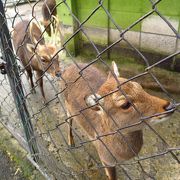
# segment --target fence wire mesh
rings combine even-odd
[[[22,5],[20,0],[10,7],[6,6],[7,1],[0,3],[0,31],[2,59],[0,67],[1,71],[0,80],[0,116],[1,122],[16,138],[31,156],[31,160],[42,173],[46,174],[46,178],[67,179],[105,179],[109,172],[109,178],[120,179],[179,179],[179,149],[179,99],[178,95],[170,93],[166,85],[171,82],[160,80],[157,66],[173,60],[180,52],[178,48],[172,53],[167,54],[166,57],[160,58],[155,63],[151,63],[151,59],[125,36],[137,25],[153,14],[161,18],[172,31],[176,46],[180,36],[178,32],[166,17],[157,9],[162,0],[153,1],[149,0],[152,9],[124,29],[115,20],[109,11],[111,1],[101,0],[94,2],[94,7],[86,18],[82,20],[78,19],[77,4],[73,1],[58,1],[54,7],[46,12],[47,16],[51,15],[52,19],[43,19],[45,30],[41,24],[43,6],[49,6],[48,1],[28,2]],[[124,79],[118,79],[117,70],[114,71],[109,62],[113,50],[118,48],[121,44],[125,44],[128,48],[132,50],[134,55],[139,57],[144,68],[129,75],[125,74]],[[98,11],[102,11],[107,20],[107,24],[112,24],[119,37],[112,42],[109,38],[110,29],[104,29],[105,35],[108,40],[106,46],[100,47],[93,40],[86,25]],[[55,14],[56,8],[66,9],[72,19],[72,25],[66,26],[61,22],[61,18]],[[132,81],[142,82],[148,86],[151,81],[160,92],[152,92],[156,97],[146,94],[138,84]],[[87,58],[86,63],[82,63],[82,56],[75,57],[74,54],[85,51],[87,43],[90,54],[93,50],[93,55]],[[152,121],[160,121],[173,113],[171,120],[152,127]],[[65,31],[70,28],[70,35],[65,37]],[[180,75],[176,72],[174,77],[179,81]],[[165,78],[169,77],[170,72],[166,71]],[[118,64],[122,57],[118,57],[116,63]],[[68,46],[73,43],[73,51]],[[144,144],[142,138],[142,128],[143,130]],[[34,83],[30,80],[33,75]],[[19,22],[22,26],[16,27]],[[156,98],[161,97],[167,101]],[[46,33],[51,32],[51,37]],[[103,73],[102,68],[108,75]],[[177,93],[179,88],[177,83]]]

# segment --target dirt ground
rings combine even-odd
[[[19,169],[17,169],[16,170],[15,165],[10,159],[6,153],[7,152],[4,152],[0,149],[0,176],[2,180],[26,180],[25,176],[24,178],[22,172],[19,171]]]
[[[41,10],[42,5],[43,1],[41,1],[37,3],[29,3],[21,4],[17,6],[14,5],[12,6],[7,7],[6,11],[6,17],[8,22],[8,26],[11,31],[12,29],[17,22],[24,20],[31,20],[34,16],[34,20],[40,21],[42,19]],[[34,9],[34,11],[31,10]],[[14,20],[15,17],[15,22]],[[32,15],[33,13],[33,17]]]

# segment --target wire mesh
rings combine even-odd
[[[168,92],[166,84],[161,82],[157,73],[157,66],[173,60],[180,52],[178,49],[173,53],[168,54],[166,57],[160,58],[152,64],[149,58],[141,49],[136,46],[127,38],[127,34],[137,25],[147,18],[154,14],[161,18],[172,31],[175,38],[177,47],[179,37],[179,33],[170,22],[158,9],[161,0],[156,1],[148,0],[151,5],[151,10],[143,15],[124,29],[117,23],[109,11],[111,1],[105,1],[101,0],[97,1],[88,16],[82,20],[79,19],[76,4],[75,2],[63,0],[56,3],[50,14],[54,16],[54,11],[58,8],[67,10],[72,19],[73,25],[67,27],[72,28],[70,34],[66,39],[62,32],[66,30],[62,23],[57,24],[62,34],[49,37],[46,33],[46,29],[50,28],[54,32],[51,24],[55,23],[51,18],[44,30],[41,25],[42,15],[41,10],[43,3],[47,4],[47,1],[37,1],[34,3],[27,2],[26,6],[20,5],[21,1],[18,1],[15,6],[6,9],[6,1],[1,8],[1,25],[0,29],[2,61],[0,68],[8,75],[0,75],[0,116],[2,124],[11,131],[11,132],[26,150],[31,154],[32,160],[40,170],[48,174],[47,178],[55,177],[57,179],[106,179],[105,169],[116,168],[117,178],[122,179],[162,179],[167,177],[170,179],[178,179],[179,175],[179,129],[179,96]],[[123,44],[133,51],[134,56],[138,57],[144,65],[141,71],[120,80],[116,75],[108,61],[111,58],[113,50],[118,48]],[[126,88],[133,81],[140,81],[145,83],[146,79],[151,79],[155,86],[159,88],[160,92],[152,92],[158,97],[162,97],[172,102],[172,107],[162,111],[154,111],[155,107],[159,110],[162,102],[158,104],[153,104],[153,96],[149,102],[148,110],[144,110],[145,103],[148,99],[143,99],[144,95],[141,88],[138,90],[140,95],[133,99],[127,92]],[[118,33],[118,38],[111,42],[110,39],[110,28],[104,30],[108,40],[106,47],[101,47],[96,44],[90,34],[86,25],[100,10],[108,20],[107,24],[112,24],[114,28]],[[122,126],[122,122],[118,122],[119,117],[114,115],[120,110],[114,107],[109,108],[110,104],[102,104],[100,103],[118,93],[124,95],[125,109],[130,107],[138,118],[131,117],[132,112],[124,114],[128,122],[132,119],[131,123]],[[42,56],[39,50],[45,39],[46,50],[44,53],[49,56],[48,41],[52,44],[59,38],[56,51],[51,58],[45,69],[40,69],[43,65]],[[11,41],[14,33],[18,33],[18,37],[24,36],[15,30],[18,22],[23,22],[23,20],[28,20],[26,32],[20,45],[17,49],[12,47]],[[95,69],[93,71],[94,64],[99,69],[109,71],[115,85],[110,84],[109,90],[98,96],[98,90],[102,84],[106,81],[107,76]],[[73,55],[84,51],[87,44],[89,49],[88,54],[92,50],[93,54],[85,64],[80,64],[82,58]],[[158,119],[172,113],[174,112],[170,121],[157,126],[153,126],[149,123],[151,119]],[[32,22],[35,22],[42,31],[40,36],[33,42],[33,33],[29,33]],[[84,105],[85,91],[92,95],[95,101],[93,105]],[[30,67],[34,80],[34,86],[29,83],[27,69]],[[30,42],[33,44],[33,50],[30,55],[24,49],[26,44]],[[59,57],[61,73],[57,74],[57,66],[55,66],[57,54]],[[142,141],[142,132],[138,128],[144,126],[148,127],[144,130],[144,144]],[[73,137],[74,142],[70,146],[68,136],[70,132]],[[24,54],[23,59],[17,55],[20,49],[24,50]],[[33,61],[40,62],[40,65],[35,65],[37,69],[34,69]],[[73,52],[68,46],[73,42],[74,47]],[[50,72],[56,73],[57,77],[51,77]],[[104,120],[103,124],[93,120],[98,117],[100,122]],[[126,147],[128,154],[121,154]],[[137,148],[143,144],[141,153]],[[95,112],[95,110],[102,111],[105,115]],[[42,89],[39,89],[43,86],[45,93],[43,97]],[[137,101],[141,100],[142,106],[138,105]],[[24,66],[21,61],[25,61],[26,58],[27,62]],[[74,69],[67,70],[73,64]],[[92,70],[92,77],[87,75]],[[27,42],[26,37],[30,37],[30,41]],[[130,138],[130,136],[137,136],[138,138]],[[90,79],[96,77],[97,81]],[[179,73],[175,74],[179,79]],[[44,80],[44,84],[42,84],[42,77]],[[134,157],[132,160],[128,155]],[[121,57],[118,57],[117,64]],[[99,85],[93,84],[101,82]],[[132,120],[137,118],[137,122]],[[36,77],[35,70],[38,72]],[[8,33],[7,25],[9,29]]]

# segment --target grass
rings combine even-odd
[[[44,178],[40,173],[29,161],[26,157],[27,153],[12,136],[2,125],[1,123],[0,126],[0,149],[4,152],[5,152],[15,167],[17,173],[18,171],[20,172],[23,179],[34,180],[38,179],[39,180],[44,180]]]

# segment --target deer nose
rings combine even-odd
[[[170,102],[164,106],[164,110],[167,111],[173,110],[171,111],[174,112],[175,108],[173,104],[173,103]]]
[[[59,71],[58,72],[57,71],[55,75],[57,76],[55,77],[60,77],[61,76],[61,72]]]

